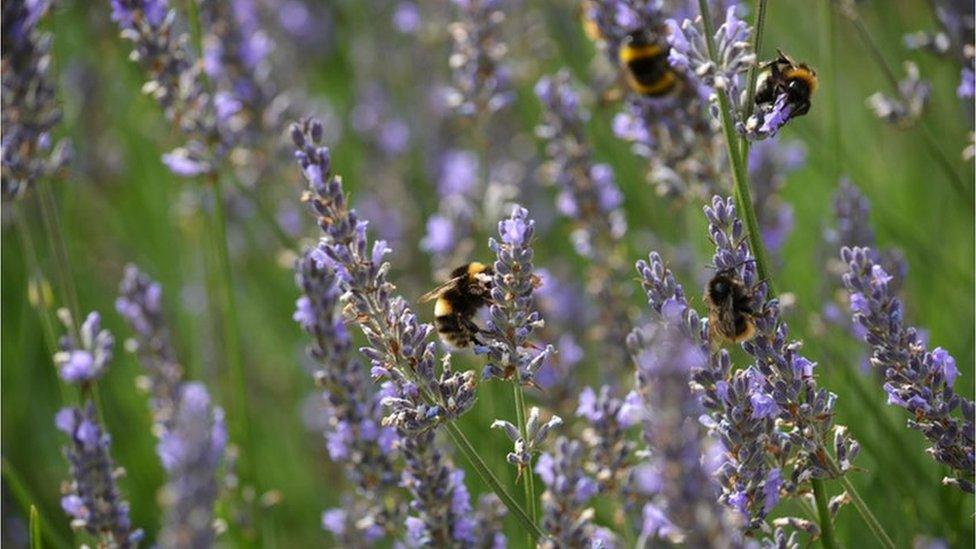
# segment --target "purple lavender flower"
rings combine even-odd
[[[377,379],[386,378],[392,381],[392,395],[383,399],[390,412],[382,423],[398,428],[403,434],[418,434],[459,416],[471,408],[475,400],[476,379],[473,372],[453,372],[446,354],[441,374],[436,374],[435,343],[427,341],[433,330],[429,324],[421,324],[404,299],[394,293],[396,287],[386,278],[390,266],[382,259],[390,251],[384,241],[375,241],[370,250],[366,232],[367,222],[359,219],[355,211],[348,208],[339,177],[332,175],[328,148],[321,146],[323,128],[317,121],[308,120],[301,124],[293,124],[291,134],[297,150],[296,154],[309,188],[303,198],[317,216],[324,236],[313,256],[315,260],[334,269],[349,313],[347,320],[359,324],[369,344],[360,350],[370,359],[372,376]]]
[[[3,133],[0,153],[2,198],[6,201],[16,199],[36,180],[53,174],[66,163],[69,153],[66,142],[62,141],[52,147],[52,133],[61,119],[61,111],[57,104],[54,84],[49,74],[51,35],[38,31],[37,25],[50,9],[50,0],[37,0],[32,2],[4,2],[2,14],[2,117]]]
[[[919,120],[924,113],[931,94],[931,84],[927,81],[922,79],[917,65],[910,61],[905,61],[904,66],[906,77],[898,82],[897,98],[880,92],[876,93],[867,98],[866,104],[874,113],[876,117],[888,123],[902,128],[910,126]]]
[[[944,479],[943,483],[956,485],[966,492],[973,493],[974,443],[974,402],[955,393],[953,387],[958,371],[953,357],[940,347],[928,352],[915,327],[905,327],[903,306],[891,287],[892,278],[875,259],[874,252],[867,248],[845,248],[841,250],[842,260],[848,264],[848,271],[844,276],[844,283],[849,291],[854,322],[863,326],[866,331],[863,339],[872,347],[871,366],[884,373],[884,389],[888,396],[888,403],[906,409],[911,415],[907,426],[921,432],[931,444],[928,452],[936,461],[953,469],[956,476]]]
[[[575,227],[572,237],[576,251],[590,261],[587,271],[587,288],[599,312],[598,328],[592,331],[608,358],[606,372],[612,374],[625,368],[627,362],[623,348],[630,322],[626,291],[615,279],[623,269],[621,238],[626,229],[626,222],[621,208],[622,196],[614,180],[613,171],[609,166],[595,163],[584,130],[584,123],[589,114],[581,109],[579,97],[570,84],[568,72],[562,71],[554,76],[541,78],[536,86],[536,92],[546,109],[543,122],[535,132],[546,141],[546,150],[549,160],[546,170],[559,189],[557,204],[561,213],[573,220]]]
[[[163,528],[160,534],[160,544],[164,547],[204,547],[212,545],[215,535],[213,525],[214,507],[218,494],[217,472],[222,462],[228,437],[222,408],[212,406],[209,394],[202,383],[184,383],[180,388],[179,404],[169,430],[162,435],[156,450],[170,479],[163,490],[166,509]]]
[[[640,419],[643,424],[643,437],[650,451],[650,472],[655,478],[655,489],[643,508],[642,539],[659,539],[695,546],[713,546],[717,543],[737,544],[739,526],[724,508],[718,505],[718,487],[703,459],[706,448],[718,442],[707,440],[701,426],[696,420],[705,410],[689,387],[692,372],[707,368],[708,356],[680,329],[681,317],[666,317],[665,323],[655,323],[632,332],[628,340],[628,345],[637,368],[637,385],[640,396]]]
[[[974,70],[976,70],[976,48],[974,48],[974,36],[976,20],[974,16],[974,8],[970,3],[947,0],[937,0],[932,4],[939,24],[938,29],[933,31],[921,31],[905,36],[904,43],[910,49],[924,49],[944,57],[951,57],[960,64],[960,83],[957,89],[957,94],[960,99],[972,99],[976,88],[974,81]]]
[[[509,463],[517,466],[520,474],[526,468],[530,467],[534,455],[540,452],[543,445],[551,430],[562,424],[562,419],[554,414],[546,423],[540,423],[540,409],[532,406],[526,422],[526,438],[522,437],[517,426],[507,421],[495,419],[490,427],[502,429],[514,445],[513,451],[507,454],[506,459]]]
[[[151,397],[151,405],[155,423],[165,430],[169,429],[176,414],[183,373],[171,343],[169,331],[162,310],[162,288],[159,283],[152,280],[132,264],[126,266],[115,305],[118,313],[123,317],[135,334],[134,338],[127,342],[127,347],[135,352],[148,374],[146,381]]]
[[[778,299],[766,299],[766,285],[760,281],[755,287],[756,303],[762,303],[755,317],[757,337],[743,344],[743,349],[755,359],[754,372],[750,385],[754,417],[777,418],[781,423],[777,431],[787,439],[796,455],[793,465],[791,483],[801,483],[811,478],[831,478],[845,472],[834,465],[826,452],[827,440],[833,429],[833,418],[836,395],[818,387],[812,371],[814,364],[800,354],[801,342],[790,340],[786,323],[781,319]],[[745,242],[741,222],[736,216],[732,200],[714,197],[711,206],[705,209],[711,236],[716,245],[714,264],[716,269],[730,268],[738,263],[727,263],[732,258],[740,264],[737,270],[746,285],[756,285],[755,263]],[[851,461],[858,450],[857,442],[845,437],[835,448],[839,461]]]
[[[742,346],[757,361],[751,367],[733,371],[730,354],[723,349],[713,353],[708,338],[708,326],[688,305],[683,291],[657,254],[652,253],[648,262],[638,262],[638,268],[652,310],[690,337],[709,357],[706,367],[694,370],[692,387],[697,391],[707,412],[701,420],[728,450],[717,474],[722,488],[721,501],[741,512],[751,529],[758,528],[782,493],[793,494],[798,485],[812,478],[832,477],[844,473],[860,449],[840,428],[834,433],[833,450],[843,469],[834,464],[826,449],[831,428],[835,396],[817,387],[812,373],[814,364],[800,355],[798,342],[788,340],[787,328],[780,318],[777,299],[767,300],[765,284],[757,280],[756,269],[732,201],[716,197],[705,209],[711,239],[717,245],[713,263],[717,270],[729,269],[753,291],[757,302],[762,304],[755,319],[758,336]]]
[[[514,100],[514,93],[511,88],[509,72],[503,61],[507,47],[501,40],[500,27],[505,17],[503,0],[453,0],[459,11],[458,20],[450,27],[453,49],[449,62],[452,72],[452,86],[448,99],[449,103],[460,115],[470,117],[490,115],[504,108]]]
[[[749,39],[751,32],[750,26],[736,16],[736,6],[729,6],[725,13],[725,19],[715,32],[714,36],[716,51],[714,60],[709,56],[703,24],[700,16],[694,21],[686,19],[680,24],[672,18],[666,22],[669,30],[668,41],[671,47],[669,54],[669,62],[671,66],[684,71],[698,79],[701,84],[715,93],[725,93],[735,102],[739,88],[739,75],[747,71],[755,62],[755,56],[751,50]]]
[[[59,344],[60,350],[54,356],[54,362],[62,379],[67,382],[84,386],[95,381],[103,375],[113,355],[114,338],[110,332],[101,328],[101,318],[98,312],[91,312],[79,328],[75,337],[74,322],[67,310],[61,309],[57,313],[70,335],[62,337]]]
[[[598,482],[602,490],[610,492],[620,489],[624,481],[630,474],[630,469],[634,462],[636,446],[628,437],[628,430],[641,421],[642,410],[637,393],[632,391],[622,398],[616,397],[609,386],[603,386],[598,393],[586,386],[580,394],[576,415],[584,420],[586,427],[579,437],[587,451],[584,467],[587,473]]]
[[[318,386],[324,389],[323,397],[328,413],[328,422],[324,432],[330,457],[344,466],[347,477],[358,487],[350,505],[359,510],[360,516],[369,516],[372,520],[363,522],[353,520],[349,527],[335,528],[325,527],[336,535],[336,540],[347,544],[372,543],[398,524],[404,511],[397,505],[390,505],[392,493],[398,481],[393,452],[398,437],[394,429],[381,426],[383,416],[381,402],[387,391],[383,389],[375,390],[370,383],[367,370],[351,356],[351,341],[339,312],[340,291],[335,271],[327,264],[316,261],[312,250],[301,257],[296,267],[296,282],[303,292],[297,301],[294,318],[313,339],[307,350],[315,365],[313,375]]]
[[[179,28],[185,28],[177,19],[176,11],[169,9],[167,0],[112,0],[112,18],[118,24],[122,37],[133,44],[132,59],[139,63],[147,75],[148,81],[143,87],[144,92],[153,97],[163,109],[166,117],[186,135],[188,143],[164,156],[164,161],[175,174],[188,177],[210,172],[214,166],[213,153],[206,144],[220,142],[213,97],[206,91],[202,67],[196,63],[189,49],[190,36]]]
[[[498,231],[500,240],[490,239],[489,246],[497,256],[494,268],[489,319],[483,332],[484,345],[475,346],[477,353],[486,355],[486,364],[481,375],[485,380],[494,377],[502,379],[512,379],[517,383],[530,386],[535,384],[535,374],[547,357],[554,353],[554,347],[548,344],[542,351],[534,352],[530,347],[533,332],[544,325],[544,321],[533,306],[533,291],[541,283],[533,270],[533,251],[530,245],[534,234],[534,221],[528,218],[528,211],[523,208],[516,206],[509,218],[499,222]]]
[[[434,441],[434,431],[427,431],[415,437],[403,437],[400,442],[400,447],[405,463],[402,483],[410,492],[413,497],[412,508],[413,514],[406,519],[408,543],[412,546],[464,546],[472,544],[477,526],[473,512],[468,491],[464,483],[464,471],[453,467],[442,455]]]
[[[141,530],[133,528],[129,515],[129,506],[119,491],[116,482],[121,473],[110,456],[110,437],[101,427],[93,402],[88,402],[83,408],[69,407],[61,409],[56,416],[56,427],[69,437],[70,442],[63,450],[68,461],[72,480],[66,487],[66,492],[62,500],[62,507],[72,519],[71,524],[73,529],[83,529],[107,546],[127,548],[137,546],[143,535]]]
[[[542,454],[537,462],[535,471],[546,486],[546,491],[542,494],[543,528],[549,535],[548,539],[540,541],[540,545],[545,548],[568,547],[587,547],[596,532],[596,525],[592,522],[595,513],[592,507],[586,507],[599,489],[596,481],[587,475],[583,467],[585,460],[585,452],[582,444],[578,441],[561,437],[555,441],[553,452]]]
[[[445,355],[439,377],[435,362],[435,343],[427,341],[433,330],[430,325],[421,323],[387,277],[390,266],[382,259],[390,250],[383,241],[376,241],[370,249],[366,233],[367,222],[359,219],[355,211],[348,208],[340,177],[332,175],[329,150],[322,146],[323,128],[316,120],[292,125],[291,134],[297,150],[296,157],[309,187],[303,198],[317,215],[323,234],[322,242],[308,256],[319,269],[329,268],[333,271],[347,313],[346,321],[359,324],[369,344],[359,350],[370,360],[372,378],[389,380],[384,386],[383,402],[389,412],[381,424],[398,429],[400,450],[405,460],[403,483],[411,493],[413,515],[406,519],[408,541],[412,543],[430,543],[441,545],[455,542],[466,543],[473,540],[475,525],[471,516],[471,505],[460,472],[444,460],[434,441],[434,428],[444,421],[452,421],[474,406],[476,379],[473,372],[452,372],[449,355]],[[300,307],[300,318],[306,319],[307,307]]]

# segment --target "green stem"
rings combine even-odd
[[[760,279],[766,281],[770,294],[775,294],[769,275],[768,264],[759,226],[752,202],[748,183],[747,170],[742,158],[731,116],[731,105],[726,90],[718,90],[719,107],[727,152],[732,166],[733,184],[733,194],[739,214],[745,222],[747,235],[756,261],[756,266]],[[714,33],[706,0],[698,0],[705,29],[705,36],[710,58],[715,59],[717,54],[714,39]]]
[[[812,486],[816,504],[821,540],[823,547],[830,549],[838,547],[835,537],[832,520],[830,515],[827,496],[823,479],[815,478],[810,481]]]
[[[14,206],[13,214],[17,231],[30,274],[29,279],[37,285],[37,291],[40,303],[32,304],[36,310],[41,324],[45,343],[49,356],[53,356],[57,351],[57,335],[49,313],[46,295],[47,279],[43,277],[30,228],[20,208],[22,202]],[[55,375],[61,396],[62,403],[67,402],[64,386],[59,376]]]
[[[12,466],[5,456],[0,459],[0,468],[2,468],[2,477],[14,498],[25,513],[30,512],[35,506],[31,503],[37,500],[32,497],[26,485]],[[40,524],[40,529],[43,535],[51,545],[61,548],[68,548],[72,546],[58,534],[51,526],[51,522],[46,520],[39,520]]]
[[[525,512],[508,492],[504,488],[475,450],[471,443],[455,423],[448,421],[443,424],[456,446],[476,470],[481,478],[498,496],[510,511],[519,521],[534,540],[548,537],[539,527]]]
[[[520,435],[527,445],[528,444],[527,419],[524,392],[523,387],[516,380],[513,384],[516,408],[516,414]],[[524,489],[526,505],[533,523],[538,523],[538,515],[536,505],[535,497],[534,474],[530,462],[524,473],[523,485]]]
[[[277,221],[272,211],[268,209],[255,190],[244,186],[237,178],[230,178],[235,188],[235,189],[250,200],[261,220],[270,228],[272,233],[277,240],[280,246],[297,254],[299,250],[298,246],[294,239],[285,232]]]
[[[218,270],[222,281],[218,284],[221,304],[221,323],[228,378],[235,412],[238,438],[249,451],[253,451],[249,421],[250,417],[247,410],[247,391],[243,360],[241,354],[237,310],[232,268],[227,240],[227,224],[226,207],[220,182],[215,177],[211,179],[213,193],[214,223],[214,247],[217,254]],[[254,456],[249,454],[244,460],[253,467]]]
[[[83,320],[76,291],[71,273],[71,267],[58,212],[56,200],[50,187],[50,182],[46,180],[41,180],[36,185],[40,206],[42,219],[55,263],[55,269],[61,293],[61,299],[65,302],[71,313],[74,320],[79,323]]]
[[[745,106],[743,104],[744,112],[743,120],[747,120],[752,116],[754,109],[754,99],[757,86],[757,81],[759,70],[758,56],[762,47],[762,41],[764,34],[767,0],[757,0],[753,27],[751,48],[757,59],[750,68],[747,77],[747,89]],[[746,139],[742,139],[740,148],[741,152],[739,156],[747,162],[750,145],[750,142]]]
[[[856,509],[870,529],[879,543],[887,549],[894,549],[896,546],[884,528],[861,497],[859,493],[850,480],[839,469],[832,459],[828,455],[829,464],[834,474],[844,487]]]
[[[830,151],[830,161],[827,166],[832,179],[836,181],[843,171],[842,163],[841,126],[840,122],[837,86],[838,78],[832,77],[827,80],[825,85],[827,114],[824,118],[824,132]],[[821,32],[820,39],[821,53],[827,75],[837,75],[834,43],[836,39],[833,12],[829,1],[821,2],[822,10]]]

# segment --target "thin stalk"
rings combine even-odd
[[[82,322],[81,312],[77,294],[71,274],[71,267],[58,212],[56,200],[50,187],[50,181],[42,180],[36,184],[42,219],[55,263],[55,270],[61,293],[61,298],[66,304],[76,322]]]
[[[756,91],[759,68],[758,58],[762,45],[766,15],[767,0],[757,0],[752,35],[752,48],[753,54],[757,56],[757,60],[750,68],[747,75],[747,86],[746,101],[744,106],[744,119],[748,120],[754,112],[754,100]],[[747,163],[750,143],[746,138],[741,141],[741,157]]]
[[[894,549],[896,546],[884,528],[861,497],[859,493],[851,481],[840,470],[832,458],[828,455],[828,464],[835,476],[841,483],[850,497],[852,502],[864,521],[872,531],[879,543],[887,549]]]
[[[217,256],[218,269],[220,277],[219,291],[221,304],[221,324],[230,390],[234,403],[238,438],[250,452],[254,450],[251,443],[250,418],[247,409],[247,391],[244,367],[240,346],[238,323],[238,314],[234,289],[232,266],[227,241],[227,222],[226,207],[220,182],[215,177],[211,179],[213,195],[214,246]],[[250,455],[244,460],[253,466],[254,456]]]
[[[237,190],[251,201],[258,215],[265,224],[270,228],[272,233],[277,240],[280,246],[293,252],[298,253],[299,249],[295,240],[285,232],[275,218],[274,214],[268,208],[254,190],[246,187],[236,178],[231,178],[232,183]]]
[[[771,294],[774,294],[769,274],[765,250],[750,193],[746,168],[742,159],[730,112],[731,106],[726,90],[718,90],[719,107],[727,151],[732,165],[733,185],[733,195],[739,213],[745,221],[747,235],[756,261],[757,270],[761,280],[765,280]],[[717,54],[714,39],[714,32],[706,0],[698,0],[704,25],[706,42],[710,58],[715,59]]]
[[[43,276],[36,251],[36,247],[29,226],[20,209],[20,202],[13,210],[13,216],[15,220],[16,229],[30,273],[30,280],[35,280],[38,286],[39,303],[33,305],[37,312],[41,324],[45,343],[49,356],[53,356],[57,351],[57,336],[47,306],[47,300],[44,294],[47,281]],[[67,402],[67,396],[59,375],[55,375],[61,397],[61,403]]]
[[[43,549],[42,532],[42,524],[37,507],[31,503],[29,515],[29,541],[31,549]]]
[[[496,494],[527,531],[534,540],[543,539],[547,537],[539,527],[525,512],[508,492],[504,488],[479,455],[471,443],[457,425],[452,422],[445,422],[444,426],[455,445],[474,467],[481,478]]]
[[[837,88],[838,78],[832,77],[826,80],[827,106],[827,114],[824,118],[824,132],[830,153],[829,172],[833,180],[837,179],[843,171],[842,162],[841,127]],[[826,1],[821,3],[821,32],[820,39],[821,55],[827,74],[832,75],[837,75],[835,49],[835,29],[833,11],[830,3]]]
[[[829,510],[827,496],[823,480],[818,478],[813,478],[811,483],[816,504],[821,540],[823,547],[830,549],[838,547]]]
[[[0,468],[2,468],[2,477],[11,493],[18,504],[25,512],[29,512],[34,506],[32,502],[37,500],[32,497],[27,486],[5,456],[0,459]],[[51,526],[51,522],[46,520],[39,520],[41,533],[53,547],[68,548],[72,546],[64,539]]]
[[[517,380],[513,384],[516,408],[516,414],[520,435],[527,445],[528,443],[527,419],[524,392],[523,388]],[[538,523],[538,515],[535,497],[534,475],[532,469],[531,460],[525,471],[523,483],[526,505],[533,523]]]

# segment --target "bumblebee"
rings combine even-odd
[[[678,83],[678,75],[673,71],[668,62],[669,47],[661,44],[645,31],[635,31],[626,37],[620,47],[618,55],[620,65],[624,74],[624,78],[628,85],[634,92],[651,97],[659,97],[670,93]]]
[[[423,303],[436,299],[434,307],[435,325],[442,341],[449,346],[456,348],[464,348],[472,343],[481,344],[476,335],[481,331],[473,319],[479,310],[490,302],[490,293],[492,285],[493,270],[491,266],[476,261],[455,268],[451,273],[449,280],[421,297],[419,301]]]
[[[763,72],[755,96],[755,105],[773,104],[780,95],[786,94],[787,104],[791,107],[790,116],[795,117],[807,114],[811,106],[811,98],[818,86],[818,81],[815,70],[804,63],[796,63],[781,51],[777,49],[778,57],[774,60],[764,64],[762,68]]]
[[[720,344],[725,342],[740,343],[750,340],[755,336],[756,330],[754,320],[756,315],[754,290],[750,288],[735,274],[734,267],[718,271],[708,283],[705,290],[704,299],[709,308],[708,321],[709,334],[712,341]]]

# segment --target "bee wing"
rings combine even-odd
[[[441,284],[431,291],[423,295],[418,299],[419,303],[426,303],[439,297],[447,291],[457,286],[458,282],[462,280],[465,276],[460,276],[449,280]]]
[[[736,333],[735,312],[731,296],[720,303],[716,303],[709,309],[709,330],[713,335],[717,335],[722,339],[731,339],[735,337]]]

